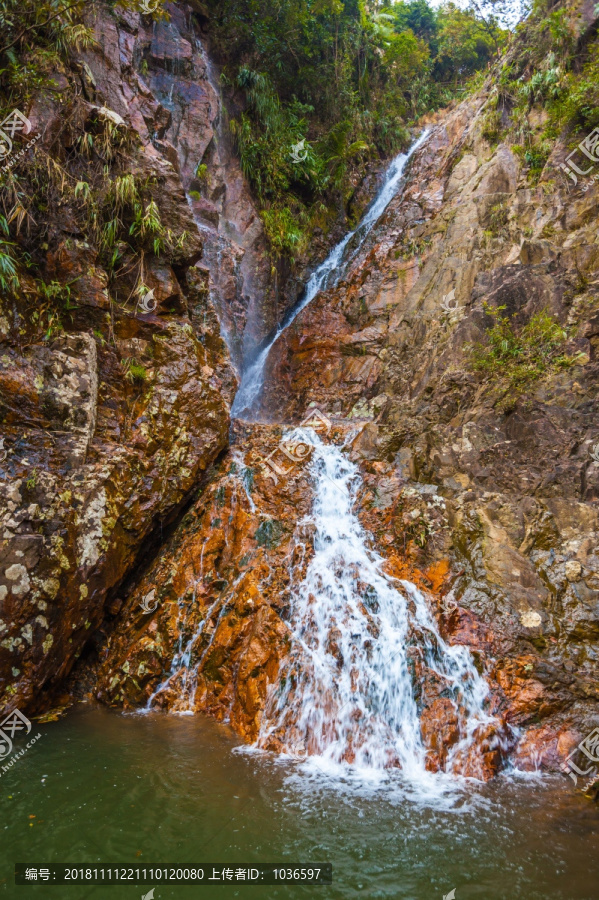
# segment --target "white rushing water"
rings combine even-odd
[[[399,768],[406,783],[431,791],[431,782],[440,780],[426,769],[427,750],[422,737],[421,716],[428,704],[440,696],[454,705],[452,745],[443,763],[445,774],[459,773],[464,759],[482,731],[497,723],[484,709],[488,689],[465,645],[449,646],[441,636],[425,596],[412,584],[389,576],[369,534],[363,528],[354,509],[361,482],[359,470],[336,446],[324,442],[310,429],[295,429],[286,439],[312,444],[313,507],[311,514],[296,527],[297,544],[313,544],[313,555],[305,570],[300,566],[291,572],[290,629],[293,643],[269,692],[255,748],[282,749],[284,754],[314,762],[328,769],[365,775],[370,778]],[[407,160],[426,139],[425,132],[406,154],[400,154],[389,167],[384,184],[359,226],[341,241],[311,277],[301,301],[280,324],[274,336],[243,377],[232,411],[235,416],[252,411],[262,391],[267,357],[277,338],[318,292],[338,282],[348,270],[368,236],[398,190]],[[180,603],[177,622],[178,642],[170,672],[148,701],[147,710],[161,706],[161,695],[175,694],[174,711],[191,714],[194,709],[198,675],[228,603],[223,596],[212,605],[199,625],[189,626],[190,607]],[[253,513],[256,507],[246,484],[240,487]],[[214,615],[217,620],[209,635],[203,631]],[[243,457],[235,461],[243,468]],[[227,596],[234,596],[235,584]]]
[[[303,578],[292,589],[290,629],[294,638],[290,654],[281,667],[277,684],[271,689],[257,746],[267,748],[276,736],[292,757],[305,755],[331,768],[350,761],[354,771],[384,772],[397,765],[410,784],[432,780],[425,768],[426,751],[422,741],[418,697],[424,687],[415,669],[418,659],[441,685],[440,695],[450,698],[459,712],[459,734],[444,767],[451,774],[454,761],[470,747],[477,729],[496,721],[484,710],[488,687],[477,671],[467,646],[449,646],[442,638],[422,592],[408,582],[400,582],[383,572],[384,559],[377,553],[353,509],[361,481],[358,469],[337,447],[323,443],[313,431],[296,429],[289,440],[303,440],[314,446],[311,468],[315,495],[312,514],[302,525],[313,535],[314,555]]]
[[[406,164],[415,151],[425,142],[429,132],[425,130],[407,152],[399,154],[389,166],[381,189],[356,229],[348,234],[331,252],[324,262],[313,273],[299,302],[279,324],[274,335],[243,374],[232,408],[232,417],[239,417],[252,411],[262,392],[266,364],[270,351],[282,333],[319,292],[336,285],[347,271],[349,265],[354,258],[373,227],[383,214],[398,190]],[[355,249],[350,248],[352,243],[356,244]]]

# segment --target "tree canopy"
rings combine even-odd
[[[277,209],[285,221],[295,221],[292,240],[297,248],[297,234],[322,207],[343,208],[352,191],[353,177],[370,157],[389,157],[408,142],[407,126],[423,114],[448,103],[472,74],[486,67],[497,52],[506,34],[493,18],[447,3],[436,11],[424,0],[367,6],[364,0],[209,0],[217,49],[224,67],[224,78],[244,109],[231,122],[245,170],[269,215],[265,219],[268,228],[274,227],[279,244],[281,232]],[[290,147],[304,140],[310,149],[304,162],[298,166],[289,156]]]
[[[361,174],[372,159],[389,157],[408,143],[408,126],[424,113],[448,103],[474,72],[485,68],[501,46],[504,35],[492,14],[460,9],[450,1],[436,11],[424,0],[402,0],[396,3],[367,4],[364,0],[204,0],[212,41],[223,70],[223,82],[234,114],[230,123],[243,168],[258,197],[271,244],[282,255],[294,256],[303,247],[316,220],[324,227],[351,208],[349,201]],[[23,105],[45,88],[77,52],[91,43],[92,35],[83,23],[83,11],[92,2],[144,11],[143,0],[0,0],[0,22],[3,34],[0,50],[0,85],[5,107]],[[304,141],[305,153],[299,161],[293,156],[292,148]],[[155,16],[169,16],[161,6]],[[489,4],[508,0],[480,0]]]

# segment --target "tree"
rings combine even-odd
[[[418,37],[423,39],[430,46],[432,55],[436,55],[438,27],[436,14],[426,0],[413,0],[406,2],[402,1],[389,7],[389,12],[393,15],[395,22],[395,29],[399,32],[409,29]]]
[[[412,31],[408,29],[394,36],[386,52],[385,57],[387,64],[392,75],[399,85],[408,90],[411,82],[429,70],[429,63],[430,53],[429,48],[425,41],[414,35]]]
[[[495,56],[504,40],[506,34],[494,23],[484,23],[470,10],[463,10],[450,1],[438,11],[439,34],[439,52],[435,63],[436,75],[439,80],[450,79],[461,80],[483,67]]]
[[[351,141],[352,124],[348,121],[342,121],[333,128],[323,143],[322,152],[328,168],[331,174],[333,184],[339,192],[340,200],[340,212],[345,216],[344,204],[345,194],[347,187],[347,177],[350,162],[358,155],[370,149],[368,143],[360,139]]]
[[[531,0],[469,0],[468,7],[479,19],[490,27],[495,23],[504,28],[512,29],[527,16],[530,11],[532,4]]]

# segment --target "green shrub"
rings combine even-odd
[[[509,317],[500,314],[506,307],[493,308],[484,303],[485,312],[493,318],[493,326],[486,332],[484,343],[477,343],[467,348],[469,368],[489,382],[491,389],[501,396],[499,407],[503,409],[512,408],[518,398],[543,377],[550,373],[569,366],[575,362],[575,358],[563,355],[563,348],[567,341],[567,332],[557,321],[544,310],[536,314],[521,328],[517,329]]]
[[[276,256],[286,256],[293,260],[305,249],[307,242],[307,236],[301,225],[301,214],[296,215],[287,207],[280,208],[274,207],[262,211],[261,216],[270,245]]]
[[[537,184],[544,169],[551,152],[551,143],[545,140],[535,146],[529,141],[529,147],[518,145],[512,147],[513,152],[519,157],[526,168],[526,172],[529,182],[534,185]]]
[[[556,99],[548,104],[548,109],[552,123],[559,127],[570,124],[576,128],[588,130],[599,124],[599,45],[595,42],[588,48],[588,56],[581,70],[574,69],[565,76],[563,90]]]
[[[147,379],[147,371],[143,365],[133,358],[122,359],[122,365],[125,372],[125,378],[132,384],[136,384],[140,385],[145,383]]]
[[[491,145],[497,144],[499,142],[502,130],[502,121],[501,112],[496,109],[489,109],[484,117],[482,124],[482,137],[486,139]]]
[[[489,229],[494,236],[505,234],[508,223],[509,215],[509,205],[503,202],[500,202],[491,207],[489,215]]]

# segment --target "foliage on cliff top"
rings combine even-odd
[[[469,76],[488,65],[505,37],[493,18],[486,20],[449,2],[437,11],[424,0],[410,0],[373,8],[360,0],[207,0],[213,15],[211,25],[218,53],[225,63],[224,79],[233,92],[233,103],[244,107],[231,122],[243,166],[262,203],[267,232],[276,251],[292,257],[305,243],[310,220],[328,210],[339,209],[342,215],[369,157],[389,157],[408,143],[407,125],[424,113],[446,104],[463,86]],[[303,142],[300,162],[294,161],[291,148]]]
[[[486,66],[497,50],[503,34],[492,19],[486,21],[449,3],[436,12],[423,0],[413,0],[367,10],[364,0],[207,0],[214,13],[211,23],[218,46],[227,63],[225,77],[245,107],[231,123],[245,171],[260,199],[265,227],[275,254],[293,258],[306,247],[310,226],[318,217],[323,225],[337,209],[343,215],[369,156],[390,156],[407,142],[406,123],[448,101],[472,73]],[[57,90],[56,78],[72,66],[72,52],[90,45],[93,35],[84,23],[84,13],[96,4],[117,5],[117,0],[0,0],[0,23],[4,32],[0,48],[0,99],[3,109],[27,105],[32,99]],[[290,158],[291,148],[303,140],[309,143],[299,163]],[[118,0],[118,7],[142,11],[142,0]]]
[[[92,41],[92,34],[83,21],[83,13],[95,5],[116,5],[117,0],[0,0],[0,94],[2,105],[25,103],[45,90],[57,90],[53,76],[62,71],[71,51],[88,47]],[[120,8],[142,11],[142,0],[118,0]]]
[[[599,44],[597,40],[597,12],[593,21],[583,0],[535,0],[531,14],[517,29],[508,51],[495,69],[494,89],[486,112],[484,135],[492,145],[508,139],[526,167],[530,181],[534,184],[539,180],[558,140],[563,141],[572,149],[579,143],[581,131],[584,135],[599,123]]]
[[[34,157],[25,166],[18,163],[4,173],[0,201],[0,286],[6,294],[18,292],[24,282],[30,294],[34,282],[40,298],[37,307],[30,315],[28,325],[41,330],[47,338],[60,331],[77,306],[71,302],[69,285],[46,284],[47,253],[53,243],[54,219],[67,211],[74,235],[98,252],[98,261],[108,274],[110,287],[114,295],[123,289],[118,280],[125,273],[136,282],[121,299],[138,300],[143,290],[145,260],[151,255],[179,259],[189,235],[175,235],[161,222],[156,179],[135,177],[128,172],[134,147],[134,137],[125,125],[93,113],[78,99],[77,74],[82,69],[73,52],[92,45],[92,33],[83,22],[83,13],[98,0],[0,0],[0,22],[3,28],[0,50],[0,119],[17,107],[27,113],[33,100],[41,107],[48,96],[56,103],[58,77],[71,83],[59,93],[65,112],[60,132],[49,149],[38,144]],[[119,0],[119,6],[140,11],[142,0]],[[66,240],[67,251],[74,241]]]

